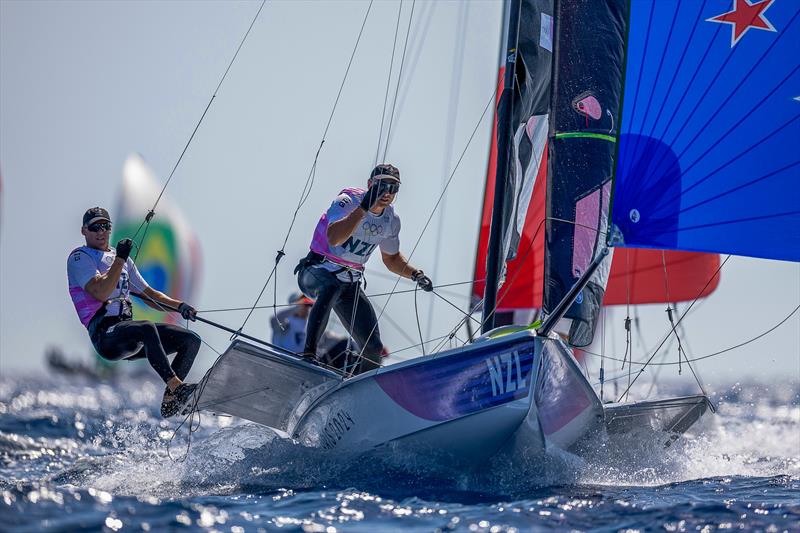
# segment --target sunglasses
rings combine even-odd
[[[395,194],[399,191],[400,187],[400,183],[393,180],[381,180],[382,187],[381,194]]]
[[[112,227],[112,224],[107,222],[97,222],[99,223],[94,223],[87,226],[88,231],[93,232],[106,231],[110,231]]]

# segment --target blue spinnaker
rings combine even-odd
[[[800,261],[800,53],[800,2],[789,0],[743,0],[673,1],[631,0],[630,17],[612,217],[626,246],[716,252],[756,257]]]

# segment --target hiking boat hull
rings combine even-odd
[[[497,338],[478,341],[467,346],[389,366],[347,379],[288,355],[235,341],[207,377],[200,408],[236,415],[269,426],[307,446],[356,453],[383,447],[440,457],[447,462],[468,463],[487,459],[501,451],[523,451],[528,454],[544,453],[553,447],[566,450],[603,427],[603,406],[568,349],[559,338],[538,337],[530,330]],[[248,381],[243,392],[231,395],[235,375]]]

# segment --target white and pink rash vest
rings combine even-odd
[[[329,208],[321,217],[315,229],[310,249],[335,263],[361,271],[373,251],[379,246],[384,253],[395,254],[399,252],[399,234],[401,226],[400,220],[391,204],[379,215],[368,212],[351,236],[342,245],[333,246],[328,242],[327,231],[329,224],[341,220],[358,207],[366,191],[359,188],[348,188],[341,191]]]
[[[70,253],[67,262],[67,271],[69,292],[81,323],[87,327],[92,319],[105,302],[97,300],[84,289],[91,279],[108,271],[116,257],[116,251],[112,249],[108,251],[99,250],[86,246],[81,246]],[[108,299],[111,303],[106,307],[105,316],[118,316],[120,312],[121,300],[130,301],[130,290],[140,294],[149,286],[140,274],[132,259],[128,258],[122,270],[117,286]]]

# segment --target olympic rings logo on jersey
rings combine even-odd
[[[362,230],[366,233],[372,236],[377,235],[381,235],[384,230],[383,226],[375,223],[364,222],[362,225]]]

